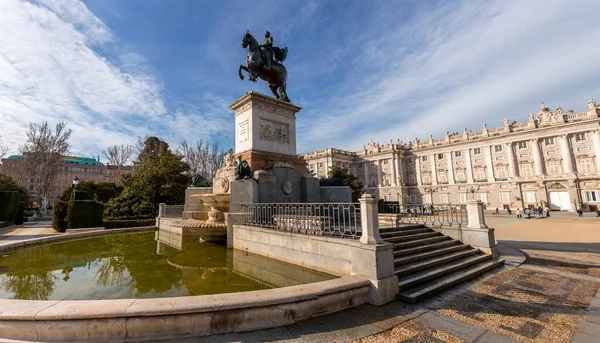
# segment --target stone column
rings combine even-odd
[[[397,160],[397,169],[398,173],[397,178],[398,176],[398,185],[404,185],[405,183],[405,174],[403,162],[401,156],[398,156],[396,162]]]
[[[506,145],[508,152],[509,171],[509,175],[511,178],[515,178],[518,176],[517,169],[516,158],[515,153],[512,142],[506,143]]]
[[[415,159],[415,163],[416,177],[417,185],[420,186],[422,185],[421,177],[420,162],[420,157],[418,157]]]
[[[562,165],[564,170],[563,173],[571,175],[574,171],[574,166],[572,154],[567,134],[559,136],[560,144],[560,150],[562,158]]]
[[[449,184],[453,184],[455,183],[454,176],[454,169],[452,159],[452,152],[448,152],[446,156],[447,157],[448,173],[448,182]]]
[[[483,149],[486,155],[485,158],[487,174],[487,182],[491,182],[495,181],[494,175],[493,164],[492,155],[492,151],[491,153],[492,146],[490,146]]]
[[[369,187],[369,172],[368,174],[369,168],[369,161],[365,161],[363,165],[364,177],[364,184],[365,188]]]
[[[596,165],[595,172],[596,174],[600,174],[600,130],[595,130],[590,132],[592,142],[592,146],[594,153],[596,157],[595,158]]]
[[[467,175],[466,175],[468,184],[469,183],[473,183],[474,181],[473,177],[473,173],[471,157],[470,150],[472,149],[466,149],[462,152],[465,154],[466,163],[466,167]]]
[[[497,244],[495,240],[494,229],[489,227],[485,224],[483,204],[480,200],[470,200],[467,204],[467,211],[468,223],[466,227],[461,227],[461,240],[463,243],[479,249],[486,253],[491,255],[494,259],[498,258]]]
[[[381,187],[382,185],[382,175],[381,168],[382,168],[381,164],[381,160],[377,160],[376,166],[377,170],[377,183],[378,187]]]
[[[362,235],[359,241],[364,244],[381,244],[385,242],[380,238],[379,230],[377,199],[373,195],[367,194],[363,194],[359,200],[360,204]]]
[[[391,163],[392,175],[391,185],[393,186],[397,186],[398,185],[397,174],[396,157],[394,153],[392,153]]]
[[[542,153],[538,142],[538,139],[532,139],[529,141],[531,146],[534,159],[534,172],[535,176],[539,177],[544,176],[544,169]]]
[[[160,203],[159,206],[159,212],[158,217],[165,217],[166,213],[166,204],[164,203]]]
[[[435,158],[435,154],[431,154],[433,155],[430,155],[431,165],[431,184],[433,185],[437,185],[437,171]]]

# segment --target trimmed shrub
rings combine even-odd
[[[83,200],[92,200],[91,194],[89,192],[81,190],[74,190],[72,194],[71,195],[72,197],[68,200],[72,200],[75,199],[76,201]]]
[[[82,228],[101,227],[103,223],[104,204],[98,202],[89,200],[78,200],[74,201],[70,201],[68,206],[67,219],[68,227],[69,229]]]
[[[23,224],[24,220],[25,202],[23,201],[19,202],[18,203],[18,209],[14,220],[15,224],[20,225],[18,224]]]
[[[11,225],[11,222],[8,222],[0,221],[0,228],[3,228],[8,226]]]
[[[127,228],[131,227],[156,226],[156,219],[152,218],[153,219],[144,219],[122,220],[107,220],[103,221],[103,226],[107,229]]]
[[[19,192],[15,191],[0,191],[0,221],[13,222],[17,214],[18,209],[19,205]]]
[[[68,202],[62,201],[55,201],[54,204],[53,209],[52,226],[56,231],[61,232],[65,232],[68,227],[67,219],[68,207]]]

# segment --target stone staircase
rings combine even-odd
[[[504,264],[504,260],[493,260],[491,256],[485,254],[479,250],[453,239],[422,225],[406,225],[401,227],[391,228],[380,228],[380,235],[385,242],[394,243],[394,260],[395,268],[399,281],[399,293],[397,297],[404,301],[414,303],[442,290],[457,284],[477,277],[485,272]]]

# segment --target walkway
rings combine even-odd
[[[26,240],[58,234],[51,226],[51,221],[36,221],[34,222],[27,222],[23,224],[0,229],[0,246]]]

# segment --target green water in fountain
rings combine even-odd
[[[165,233],[147,233],[121,234],[64,242],[17,251],[0,256],[0,298],[39,300],[74,300],[173,297],[237,292],[266,289],[322,281],[334,278],[333,276],[279,261],[233,249],[213,243],[199,242],[198,237],[183,237]]]

